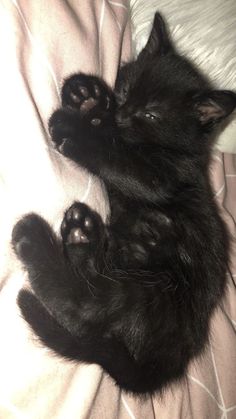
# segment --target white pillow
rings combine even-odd
[[[183,53],[199,66],[202,71],[209,76],[211,80],[215,83],[216,88],[223,89],[231,89],[236,91],[236,0],[130,0],[131,16],[133,27],[133,42],[135,51],[139,52],[144,45],[150,31],[155,11],[160,11],[167,23],[176,45],[179,51]],[[234,117],[224,130],[219,136],[217,143],[217,148],[225,152],[231,152],[236,153],[236,113]]]

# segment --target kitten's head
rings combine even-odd
[[[119,72],[115,89],[118,104],[117,115],[117,121],[123,133],[129,137],[130,141],[155,143],[173,148],[189,145],[193,146],[193,139],[199,140],[205,138],[204,134],[211,132],[214,126],[230,114],[236,106],[236,94],[232,92],[213,90],[207,80],[184,58],[176,52],[171,42],[163,20],[159,13],[156,13],[150,36],[145,47],[134,62],[124,65]]]

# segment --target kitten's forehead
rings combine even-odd
[[[133,75],[134,77],[132,82],[134,90],[138,90],[145,96],[151,98],[151,99],[157,95],[161,95],[161,96],[177,94],[182,95],[189,91],[195,91],[207,86],[208,82],[196,71],[193,65],[189,63],[186,59],[173,53],[158,58],[154,58],[147,63],[147,62],[137,70],[135,79],[135,70]]]

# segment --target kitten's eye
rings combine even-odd
[[[151,119],[153,120],[157,118],[156,115],[149,112],[146,112],[145,115],[146,118]]]

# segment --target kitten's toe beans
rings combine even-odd
[[[75,75],[66,80],[62,90],[62,103],[63,107],[66,107],[80,112],[83,117],[92,111],[93,117],[90,124],[98,126],[100,123],[102,121],[93,114],[100,111],[104,112],[110,110],[112,103],[114,104],[114,100],[112,100],[112,93],[105,83],[100,79],[95,76],[86,75],[81,73],[76,75]]]
[[[94,96],[97,100],[95,101],[101,106],[103,110],[107,111],[110,107],[112,102],[111,98],[108,93],[107,90],[106,85],[105,87],[102,83],[99,85],[96,83],[95,82],[93,86],[94,92]]]
[[[89,97],[89,91],[85,86],[81,85],[78,83],[79,84],[74,84],[70,85],[70,88],[68,88],[68,95],[70,96],[71,102],[71,103],[80,105],[82,101],[88,99]]]
[[[61,225],[61,233],[64,240],[67,244],[76,243],[88,243],[92,238],[94,227],[94,223],[92,211],[85,204],[81,203],[74,203],[66,212],[63,221]]]
[[[77,206],[76,207],[72,207],[71,210],[72,211],[68,211],[67,218],[72,219],[76,221],[79,221],[81,217],[81,213]]]
[[[81,87],[79,84],[79,88],[80,92],[85,99],[89,97],[89,92],[88,88],[85,88],[87,87],[81,85]]]
[[[80,228],[72,228],[70,231],[70,232],[67,237],[67,243],[70,244],[87,243],[89,242],[89,240],[88,238]]]
[[[93,87],[94,89],[95,96],[99,98],[101,94],[101,89],[98,85],[97,83],[94,83]]]
[[[68,209],[65,215],[67,222],[80,222],[83,216],[83,204],[78,203],[75,203]]]
[[[80,111],[82,114],[86,114],[87,113],[97,105],[97,100],[92,97],[89,98],[84,100],[80,107]]]
[[[65,107],[69,107],[73,109],[79,109],[84,112],[94,107],[95,102],[95,98],[91,91],[91,87],[89,81],[91,77],[83,74],[78,74],[71,77],[66,80],[62,89],[62,105]]]
[[[87,218],[86,216],[84,220],[84,224],[86,228],[86,229],[90,231],[91,230],[94,228],[94,224],[91,217],[87,216]]]
[[[85,81],[78,76],[78,79],[73,78],[66,83],[63,89],[63,100],[62,102],[63,106],[68,106],[74,109],[78,109],[81,114],[86,114],[98,104],[97,96],[99,96],[97,88],[97,94],[95,89],[93,89],[93,86],[86,87],[84,84]]]

